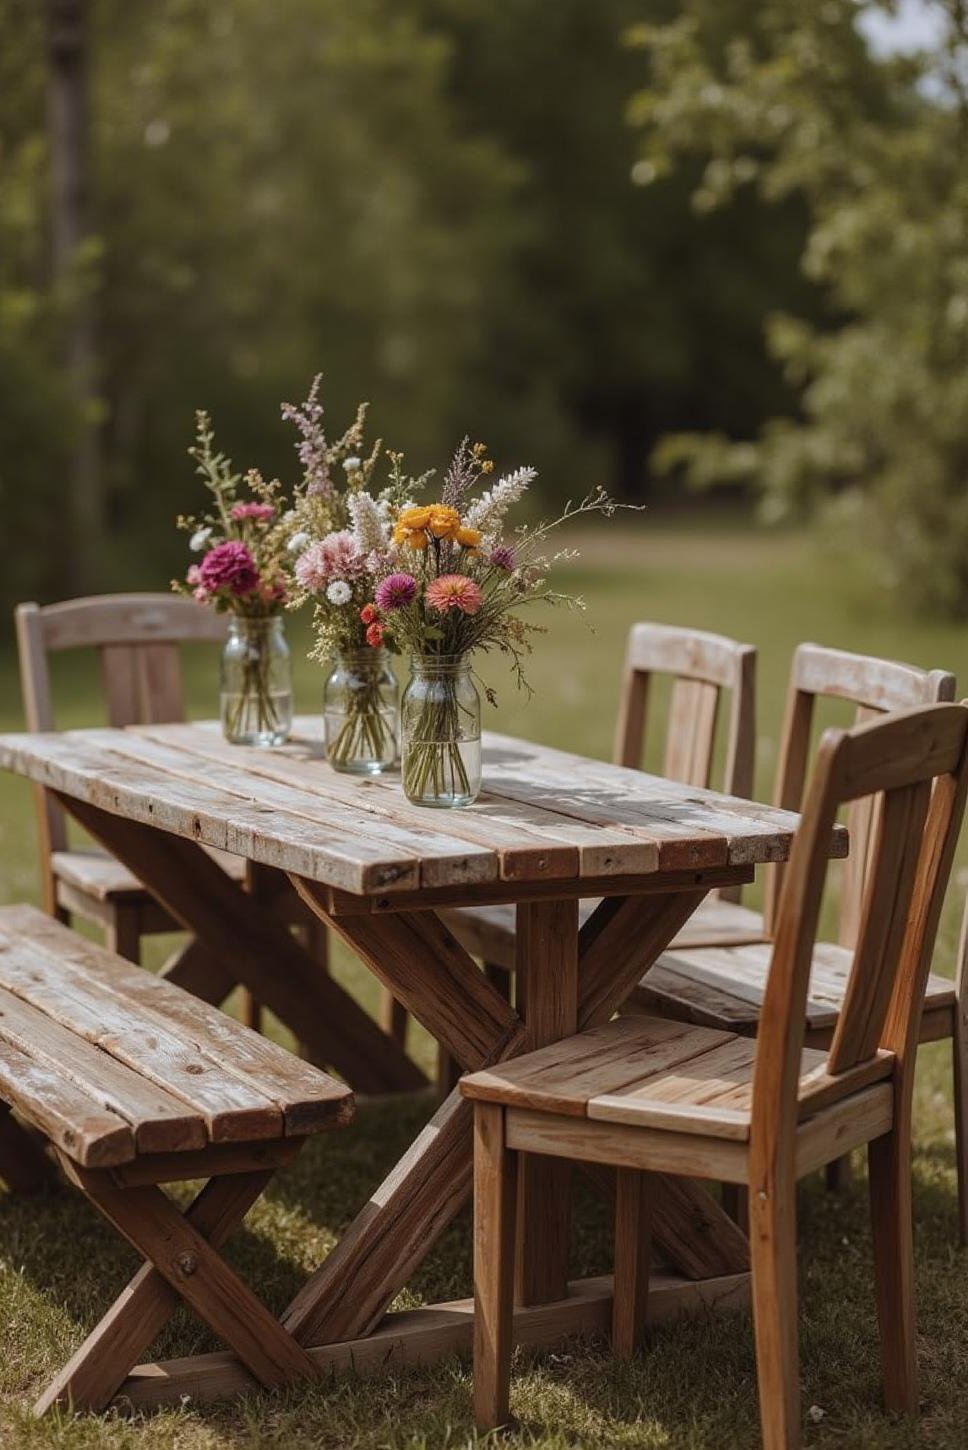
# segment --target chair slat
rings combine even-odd
[[[878,826],[855,957],[829,1055],[829,1072],[836,1074],[870,1057],[878,1047],[894,984],[894,975],[907,923],[930,796],[930,781],[924,781],[887,793],[877,814]]]
[[[720,693],[716,685],[694,680],[677,679],[674,684],[667,728],[665,759],[663,773],[667,778],[699,787],[709,787]]]

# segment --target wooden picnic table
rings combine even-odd
[[[404,1053],[293,937],[275,903],[290,888],[339,935],[463,1068],[471,1071],[608,1020],[711,889],[750,882],[757,864],[786,860],[798,818],[790,813],[504,736],[485,736],[483,793],[473,808],[438,813],[409,805],[394,778],[357,779],[334,773],[322,759],[319,722],[301,721],[291,742],[271,752],[227,745],[214,722],[0,736],[0,763],[52,791],[75,820],[140,879],[192,936],[169,970],[170,978],[209,1002],[220,1002],[241,982],[359,1092],[376,1093],[419,1087],[426,1079]],[[470,1194],[472,1110],[455,1091],[446,1099],[286,1310],[282,1321],[321,1366],[363,1368],[429,1361],[470,1346],[472,1306],[470,1300],[388,1315],[387,1309]],[[610,1278],[567,1282],[570,1168],[557,1160],[532,1158],[523,1173],[516,1332],[522,1342],[543,1343],[608,1326]],[[701,1304],[742,1302],[747,1290],[747,1238],[698,1182],[665,1177],[658,1182],[654,1235],[664,1265],[653,1274],[650,1312],[657,1317]],[[440,919],[444,908],[516,903],[518,1008],[510,1006]],[[141,1408],[178,1393],[210,1399],[252,1384],[240,1361],[227,1352],[135,1368],[119,1396]],[[209,852],[212,848],[246,858],[250,869],[245,887],[230,878]],[[579,900],[603,898],[591,917],[579,928]],[[846,855],[846,836],[837,832],[830,853]]]

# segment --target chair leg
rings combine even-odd
[[[121,903],[112,903],[111,916],[105,930],[105,942],[108,949],[136,964],[140,964],[141,934],[141,921],[140,912],[137,907]]]
[[[868,1159],[877,1307],[881,1339],[885,1404],[890,1411],[913,1413],[917,1408],[918,1397],[911,1191],[910,1136],[902,1127],[868,1143]]]
[[[474,1149],[474,1275],[475,1297],[474,1334],[474,1416],[479,1429],[488,1430],[507,1423],[509,1417],[509,1388],[513,1333],[514,1254],[516,1231],[517,1155],[506,1148],[504,1133],[505,1120],[503,1108],[490,1104],[475,1104]]]
[[[968,1013],[960,999],[953,1009],[953,1028],[952,1035],[955,1125],[955,1144],[958,1202],[958,1219],[959,1241],[962,1247],[968,1246]]]
[[[406,1047],[406,1042],[409,1014],[388,989],[384,987],[381,992],[380,1007],[380,1024],[384,1032],[390,1036],[402,1047]]]
[[[461,1077],[461,1068],[457,1061],[443,1047],[438,1044],[435,1086],[438,1101],[442,1103],[454,1088]]]
[[[649,1175],[638,1170],[619,1168],[616,1172],[614,1274],[612,1329],[613,1351],[618,1358],[629,1358],[639,1349],[644,1333],[648,1298],[651,1251],[651,1200]]]
[[[749,1233],[749,1191],[746,1185],[723,1183],[722,1188],[722,1205],[724,1210],[744,1233]]]
[[[755,1336],[761,1426],[764,1450],[795,1450],[800,1442],[800,1405],[797,1314],[795,1185],[791,1169],[770,1191],[759,1191],[751,1184],[750,1217],[751,1290]]]
[[[328,976],[330,972],[329,951],[329,931],[325,924],[318,918],[306,924],[304,929],[305,943],[306,947],[323,973]]]
[[[826,1165],[826,1185],[829,1192],[844,1193],[848,1191],[852,1180],[852,1169],[850,1157],[846,1155],[842,1157],[832,1161]]]

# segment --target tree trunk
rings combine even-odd
[[[95,310],[89,279],[80,274],[80,252],[89,230],[87,55],[88,0],[47,0],[48,52],[48,123],[51,165],[51,257],[54,282],[67,297],[68,311],[65,340],[65,360],[77,406],[78,424],[69,477],[68,515],[72,545],[68,552],[70,587],[76,591],[88,590],[97,577],[104,537],[104,501],[96,404],[98,363]]]

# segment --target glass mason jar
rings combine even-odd
[[[468,805],[476,799],[481,786],[481,701],[471,675],[469,656],[419,656],[412,657],[411,676],[402,701],[402,781],[405,794],[415,804],[448,809]]]
[[[324,686],[324,736],[327,759],[338,772],[375,776],[394,767],[397,761],[399,721],[398,686],[386,649],[367,647],[339,653]]]
[[[224,736],[231,743],[266,747],[280,744],[289,737],[292,721],[292,695],[290,654],[281,617],[255,618],[234,616],[229,619],[228,636],[222,652],[221,675],[221,719]]]

